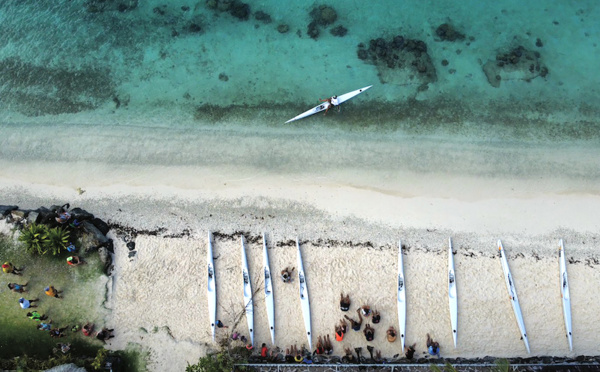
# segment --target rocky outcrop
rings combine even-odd
[[[494,87],[498,88],[502,81],[518,80],[528,82],[538,77],[544,78],[548,75],[549,71],[543,62],[539,52],[530,50],[521,45],[506,52],[501,52],[497,54],[494,60],[488,60],[483,66],[483,70],[489,83]]]

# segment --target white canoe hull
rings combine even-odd
[[[207,287],[208,303],[209,319],[213,342],[215,339],[216,315],[216,308],[217,304],[216,295],[216,276],[214,268],[213,251],[213,236],[211,232],[208,232],[207,264],[208,283]]]
[[[285,122],[288,123],[310,116],[319,112],[325,111],[332,105],[328,102],[323,102],[323,103],[309,110],[308,110],[289,120]],[[350,99],[372,87],[372,85],[338,96],[337,99],[338,105]]]
[[[265,295],[265,301],[270,332],[271,336],[272,344],[275,345],[275,326],[274,303],[272,280],[272,277],[269,264],[268,251],[265,234],[263,232],[263,263],[264,273]]]
[[[241,240],[241,249],[242,265],[243,287],[243,295],[244,301],[245,311],[249,332],[250,343],[254,346],[254,334],[253,307],[252,290],[250,277],[249,272],[245,246],[245,239],[242,235]]]
[[[564,250],[563,240],[561,238],[559,248],[559,255],[560,277],[561,293],[562,297],[563,311],[566,333],[568,340],[570,351],[574,350],[573,349],[572,340],[572,328],[571,309],[570,294],[568,278],[566,268],[566,260]]]
[[[312,336],[311,327],[310,306],[308,290],[307,285],[302,259],[298,237],[296,240],[297,245],[298,267],[299,282],[301,307],[305,326],[308,343],[308,350],[312,352]]]
[[[454,261],[452,249],[452,242],[450,237],[449,239],[448,262],[448,286],[449,306],[450,316],[454,345],[455,349],[457,345],[457,330],[458,306],[456,280]]]
[[[518,325],[521,333],[521,337],[526,347],[528,353],[530,353],[530,349],[527,335],[523,318],[516,290],[514,283],[503,248],[502,244],[500,240],[498,240],[498,248],[500,252],[502,265],[503,270],[509,296]]]
[[[404,274],[403,265],[402,248],[402,244],[399,240],[398,263],[397,290],[398,313],[399,335],[400,333],[401,347],[403,351],[405,346],[406,324],[406,295]]]

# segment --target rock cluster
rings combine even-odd
[[[447,23],[440,25],[436,30],[436,35],[443,41],[448,41],[453,42],[459,40],[465,40],[465,35],[456,30],[453,26]]]
[[[537,77],[545,78],[549,73],[548,68],[541,62],[541,53],[529,50],[522,46],[518,46],[511,49],[507,52],[502,52],[497,54],[494,60],[489,60],[483,65],[483,69],[489,83],[494,87],[499,87],[502,80],[523,80],[528,82]]]
[[[338,17],[337,13],[333,7],[326,5],[320,5],[313,8],[310,13],[311,22],[309,24],[307,29],[307,33],[311,38],[316,40],[319,36],[322,28],[326,28],[335,23]],[[343,36],[347,33],[347,29],[339,24],[338,26],[329,31],[335,36]]]
[[[250,5],[239,0],[207,0],[206,3],[209,8],[222,12],[228,13],[238,19],[245,21],[249,19],[251,13],[250,9]]]
[[[358,44],[357,54],[358,58],[368,63],[376,64],[381,74],[382,70],[407,69],[413,71],[423,81],[427,83],[437,81],[437,76],[436,71],[431,59],[427,51],[427,45],[422,40],[410,39],[406,38],[401,35],[397,35],[387,41],[382,37],[375,39],[371,39],[368,44],[362,43]]]
[[[71,216],[69,221],[77,221],[80,225],[75,227],[57,222],[56,218],[61,207],[54,205],[49,208],[41,207],[34,210],[28,209],[21,209],[17,206],[13,205],[0,205],[0,218],[5,220],[10,223],[14,224],[17,229],[21,229],[27,225],[33,223],[46,225],[51,228],[63,226],[69,229],[72,237],[76,237],[79,241],[81,246],[80,249],[86,252],[97,250],[102,261],[105,267],[105,272],[108,272],[112,263],[112,259],[109,253],[114,253],[114,247],[112,239],[107,237],[110,227],[107,223],[88,212],[80,208],[73,208],[68,211]]]
[[[115,11],[124,12],[132,10],[138,7],[138,0],[87,0],[84,5],[87,11],[91,13],[96,13],[110,11]]]

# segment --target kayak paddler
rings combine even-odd
[[[339,106],[340,104],[338,100],[337,95],[335,96],[333,96],[327,99],[319,99],[319,101],[324,102],[328,102],[329,104],[329,105],[325,111],[325,114],[323,115],[326,115],[329,109],[334,106]]]

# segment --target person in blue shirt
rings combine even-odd
[[[430,336],[431,335],[427,334],[427,344],[428,352],[430,355],[440,357],[440,352],[439,343],[434,341]]]

